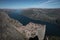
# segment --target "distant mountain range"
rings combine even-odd
[[[40,20],[52,23],[60,25],[60,8],[58,9],[59,8],[55,9],[46,9],[36,8],[32,8],[30,9],[26,9],[22,11],[22,15],[23,15],[36,20]]]

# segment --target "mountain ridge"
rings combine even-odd
[[[60,21],[57,19],[60,19],[59,16],[60,18],[60,8],[58,9],[42,9],[36,8],[33,8],[29,9],[23,10],[22,15],[23,15],[36,20],[40,20],[52,23],[58,24],[59,23],[55,21]]]

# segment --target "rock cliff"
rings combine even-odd
[[[0,40],[24,40],[24,38],[23,34],[21,34],[17,29],[16,31],[16,27],[15,24],[9,22],[13,20],[9,20],[12,18],[8,18],[10,17],[5,13],[3,12],[1,13],[0,14],[0,31],[1,37],[0,35]],[[19,23],[18,22],[18,24],[19,24]]]
[[[29,23],[25,26],[20,23],[20,22],[9,17],[6,13],[2,12],[0,14],[0,26],[1,30],[0,28],[1,32],[1,36],[0,39],[3,40],[28,40],[31,36],[33,38],[37,35],[39,39],[39,40],[43,40],[44,38],[46,27],[46,25],[43,25],[30,22],[31,23]]]
[[[35,38],[33,37],[38,36],[39,40],[43,40],[45,35],[46,25],[43,25],[30,22],[30,23],[25,26],[18,27],[17,29],[22,33],[25,35],[26,39],[29,39],[30,37]]]

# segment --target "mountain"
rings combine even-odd
[[[46,33],[45,31],[46,35],[47,35],[60,36],[60,26],[56,24],[54,24],[47,22],[39,20],[35,20],[25,16],[19,14],[14,12],[7,14],[12,18],[19,21],[20,22],[25,26],[29,23],[30,23],[30,22],[39,24],[46,25]]]
[[[13,23],[13,19],[10,18],[6,13],[3,12],[1,13],[0,13],[0,34],[1,34],[1,37],[0,40],[24,40],[24,37],[22,33],[21,33],[16,29],[16,27],[18,25],[19,26],[19,23],[18,22],[16,24]],[[14,21],[15,23],[16,21]],[[10,23],[11,22],[11,23]],[[16,25],[17,24],[17,25]]]
[[[43,27],[44,28],[44,26],[43,25],[46,25],[46,30],[45,30],[45,34],[50,37],[50,36],[54,36],[55,37],[56,36],[57,37],[57,36],[60,36],[60,26],[53,23],[47,22],[46,21],[38,20],[33,18],[33,19],[32,18],[28,17],[28,15],[26,16],[25,15],[21,15],[20,12],[17,11],[16,13],[15,11],[7,12],[7,13],[6,12],[0,12],[0,25],[8,24],[8,26],[6,27],[7,28],[11,29],[11,30],[17,30],[18,32],[16,32],[17,34],[16,35],[18,34],[21,33],[21,28],[24,28],[27,27],[29,29],[29,25],[31,28],[32,26],[35,27],[34,25],[37,24],[37,26],[42,25],[41,27]],[[15,36],[14,36],[15,34],[13,35],[13,32],[6,29],[5,29],[5,33],[4,34],[7,33],[6,30],[8,31],[8,33],[12,32],[12,34],[10,35],[9,36],[13,35],[14,37],[15,38]],[[31,32],[28,29],[26,34],[28,35],[28,33],[31,34]],[[27,37],[24,35],[24,33],[21,34],[23,35],[23,38],[27,39],[25,37]],[[32,9],[28,9],[27,11]],[[57,22],[60,23],[59,20]],[[42,39],[44,35],[43,36],[42,35],[40,37],[42,36]],[[42,32],[39,30],[40,33]],[[26,10],[23,10],[23,11],[26,11]],[[3,28],[0,29],[3,30]],[[23,32],[25,31],[25,28]],[[42,34],[44,34],[44,32]],[[30,12],[28,13],[29,14]],[[9,25],[12,25],[12,26]],[[5,38],[5,37],[2,37]],[[10,27],[12,27],[10,28]],[[15,33],[15,31],[14,32]],[[32,13],[32,12],[31,12]],[[8,14],[8,15],[7,15]],[[28,26],[27,25],[28,25]],[[1,26],[0,26],[1,27]],[[4,27],[4,26],[3,26]],[[12,28],[12,29],[11,28]],[[33,30],[34,30],[34,29]],[[43,30],[42,30],[43,31]],[[2,32],[1,32],[2,33]],[[19,33],[18,33],[19,32]],[[34,33],[34,32],[33,32]],[[20,36],[20,35],[19,35]],[[7,37],[6,37],[7,38]],[[18,37],[19,38],[19,37]],[[11,39],[12,40],[12,39]],[[14,40],[15,40],[15,39]]]
[[[52,23],[60,25],[60,17],[59,19],[60,15],[60,8],[58,9],[59,8],[55,9],[48,9],[36,8],[33,8],[29,9],[24,9],[22,13],[22,15],[23,15],[36,20],[40,20]]]
[[[1,32],[1,36],[2,34],[1,39],[2,40],[26,40],[27,38],[27,40],[31,37],[33,37],[33,38],[37,35],[39,39],[39,40],[43,40],[45,35],[45,33],[46,25],[43,25],[31,22],[24,26],[25,25],[23,25],[17,20],[9,17],[8,14],[4,12],[0,12],[0,22],[1,26],[0,24],[1,30],[0,28]],[[31,29],[32,27],[32,31]]]

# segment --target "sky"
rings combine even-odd
[[[11,9],[18,9],[23,8],[21,9],[28,8],[60,8],[60,0],[0,0],[0,8],[4,8],[2,9],[6,8]]]

